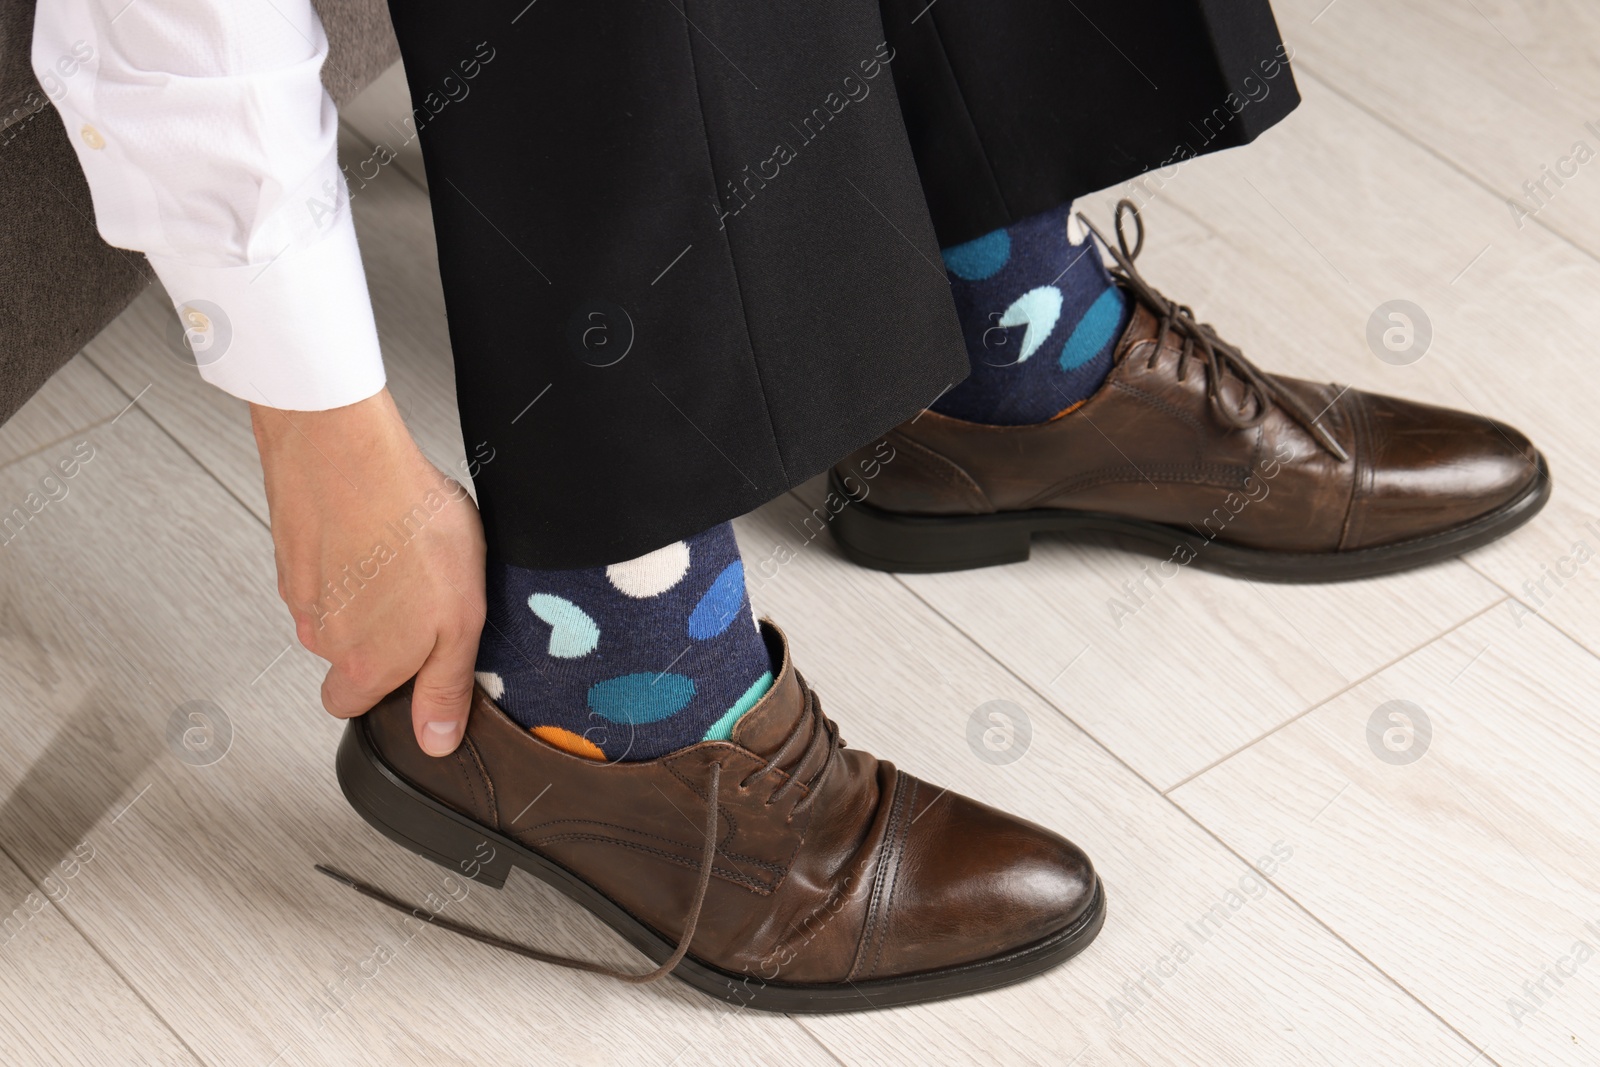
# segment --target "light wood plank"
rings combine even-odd
[[[1155,561],[1115,549],[1038,540],[1029,563],[949,575],[903,577],[906,585],[1160,789],[1169,788],[1486,606],[1501,594],[1458,562],[1401,577],[1309,589],[1242,581],[1187,568],[1136,602],[1124,588],[1156,570]],[[1131,616],[1112,608],[1142,603]]]
[[[1545,974],[1582,942],[1580,955],[1600,952],[1600,870],[1591,846],[1600,830],[1600,778],[1592,759],[1600,740],[1591,704],[1600,684],[1600,662],[1537,619],[1520,627],[1510,611],[1498,607],[1175,792],[1173,798],[1244,853],[1289,834],[1305,844],[1278,881],[1323,921],[1471,1038],[1501,1065],[1593,1064],[1600,1039],[1600,963],[1567,959],[1560,965],[1574,974]],[[1415,728],[1408,743],[1401,723],[1380,715],[1381,729],[1402,728],[1391,740],[1402,753],[1424,751],[1420,759],[1401,766],[1379,758],[1368,742],[1369,721],[1394,699],[1421,706],[1432,727],[1425,749]]]
[[[113,863],[119,843],[114,833],[80,839],[39,884],[32,883],[8,858],[0,857],[0,899],[7,909],[0,932],[0,1044],[10,1065],[170,1064],[196,1067],[200,1064],[64,918],[53,901],[68,899]]]
[[[355,189],[384,167],[396,167],[423,189],[428,187],[408,89],[402,62],[397,61],[390,69],[376,79],[357,97],[340,109],[340,119],[364,142],[361,154],[346,153],[342,161],[350,175],[349,184]],[[374,155],[373,149],[381,145],[386,151]],[[470,99],[472,87],[468,84],[467,95],[460,100]]]
[[[8,796],[0,843],[36,879],[84,836],[107,839],[106,860],[61,906],[161,1016],[207,1062],[424,1064],[547,1061],[591,1063],[668,1059],[681,1047],[685,1062],[742,1064],[753,1050],[777,1050],[769,1058],[806,1064],[833,1062],[820,1046],[784,1016],[731,1015],[675,984],[643,989],[542,967],[435,930],[410,938],[400,918],[312,871],[313,862],[331,860],[416,900],[444,886],[443,871],[394,847],[358,819],[339,794],[331,762],[340,726],[317,708],[318,661],[294,647],[288,618],[276,600],[268,532],[137,409],[91,434],[96,450],[64,500],[50,504],[12,545],[0,578],[0,703],[14,710],[0,754],[0,792]],[[624,944],[575,906],[520,875],[503,893],[476,888],[451,913],[526,940],[622,963],[639,962]],[[179,759],[166,736],[175,708],[191,700],[212,701],[231,725],[232,743],[215,763],[196,767]],[[0,500],[12,497],[37,474],[28,459],[0,470]],[[359,975],[381,945],[394,956],[368,980]]]
[[[893,759],[912,773],[1051,826],[1077,840],[1093,857],[1108,887],[1108,926],[1086,953],[1035,981],[985,996],[867,1015],[805,1019],[804,1025],[850,1063],[1054,1063],[1101,1064],[1466,1063],[1475,1052],[1278,893],[1252,893],[1258,883],[1248,868],[953,628],[939,620],[891,576],[849,566],[805,532],[806,507],[789,497],[736,524],[756,606],[775,615],[793,640],[797,662],[850,743]],[[1019,759],[1004,766],[983,762],[967,742],[967,720],[976,707],[992,700],[1012,701],[1031,725],[1032,740]],[[1241,903],[1205,941],[1189,928],[1232,891]],[[1171,954],[1181,942],[1193,955],[1180,965]],[[1299,837],[1289,833],[1279,848],[1294,851]],[[1144,993],[1123,989],[1142,980]]]
[[[1333,85],[1479,181],[1495,195],[1483,208],[1508,235],[1533,222],[1512,212],[1505,201],[1520,201],[1536,220],[1600,254],[1600,167],[1593,166],[1600,142],[1600,9],[1582,0],[1474,0],[1469,4],[1438,0],[1338,0],[1288,0],[1274,5],[1287,40],[1295,47],[1299,66]],[[1587,144],[1587,162],[1579,163],[1573,148],[1578,141]],[[1544,180],[1544,189],[1531,192],[1523,184]]]
[[[113,384],[80,354],[57,371],[26,404],[0,426],[0,466],[65,441],[76,431],[95,423],[116,417],[128,401]]]

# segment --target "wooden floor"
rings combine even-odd
[[[1041,542],[1028,563],[974,573],[900,578],[853,568],[799,524],[818,492],[808,485],[737,524],[748,556],[794,555],[752,598],[784,624],[848,739],[927,777],[1063,830],[1091,852],[1109,888],[1110,918],[1099,940],[1072,964],[1018,988],[932,1007],[820,1019],[733,1013],[673,984],[641,989],[550,969],[432,930],[412,937],[396,917],[312,872],[331,858],[415,899],[441,887],[442,872],[379,839],[339,796],[331,757],[339,726],[317,709],[319,661],[298,647],[275,585],[261,480],[242,404],[204,385],[168,348],[165,300],[149,291],[0,432],[0,511],[26,499],[65,457],[81,462],[0,556],[0,909],[0,1059],[9,1064],[898,1064],[1600,1064],[1600,469],[1595,456],[1600,287],[1600,162],[1559,164],[1579,141],[1600,150],[1600,8],[1581,0],[1279,0],[1276,13],[1295,54],[1303,107],[1252,147],[1184,165],[1150,198],[1144,271],[1269,367],[1496,414],[1530,431],[1551,457],[1557,492],[1537,521],[1499,545],[1415,574],[1332,587],[1266,586],[1185,571],[1119,624],[1109,605],[1146,562],[1118,551]],[[394,392],[429,456],[444,466],[462,457],[426,197],[409,157],[354,198]],[[563,950],[628,960],[631,952],[589,916],[519,872],[503,892],[475,888],[456,916]],[[1369,316],[1391,299],[1412,300],[1431,321],[1432,347],[1409,366],[1380,362],[1366,341]],[[1032,732],[1023,757],[1000,767],[977,758],[965,739],[972,710],[1001,699]],[[351,157],[405,109],[391,77],[345,114]],[[1420,711],[1407,760],[1369,742],[1395,700]],[[1506,202],[1558,164],[1570,175],[1522,225]]]

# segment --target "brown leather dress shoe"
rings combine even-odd
[[[1341,580],[1388,573],[1447,558],[1496,539],[1532,518],[1547,500],[1552,486],[1545,459],[1518,430],[1481,416],[1262,372],[1184,306],[1173,304],[1143,280],[1133,262],[1143,244],[1143,228],[1130,201],[1117,206],[1117,246],[1095,232],[1117,263],[1112,273],[1136,306],[1104,385],[1084,403],[1040,425],[985,426],[927,411],[844,459],[830,474],[831,530],[846,556],[864,566],[893,571],[946,571],[1025,560],[1034,532],[1123,536],[1180,567],[1189,563],[1252,578],[1292,581]],[[1130,252],[1122,225],[1125,212],[1134,215],[1137,237]]]
[[[478,690],[463,743],[450,758],[425,756],[413,737],[408,686],[349,724],[337,755],[338,780],[356,812],[387,836],[421,855],[498,888],[517,866],[580,902],[661,966],[645,974],[624,974],[517,946],[435,916],[434,923],[536,958],[640,982],[670,973],[707,993],[751,1008],[787,1012],[834,1012],[910,1004],[996,988],[1042,973],[1085,948],[1103,925],[1105,897],[1089,860],[1076,846],[1048,830],[923,782],[843,743],[789,659],[782,632],[765,622],[762,630],[780,670],[768,694],[737,723],[731,741],[702,743],[653,761],[600,763],[555,748],[519,727]],[[406,908],[380,891],[328,870],[372,897]]]

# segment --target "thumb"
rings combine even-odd
[[[474,666],[477,652],[475,639],[448,638],[441,634],[432,651],[417,673],[413,689],[412,704],[413,726],[419,746],[431,756],[445,756],[454,751],[463,736],[469,713],[474,685]]]

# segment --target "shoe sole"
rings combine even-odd
[[[495,888],[503,887],[512,867],[517,867],[559,890],[591,912],[657,964],[671,956],[676,946],[573,872],[497,831],[491,830],[418,790],[385,763],[373,744],[362,718],[349,721],[336,754],[337,777],[348,802],[365,821],[396,843],[459,874]],[[687,956],[672,974],[700,991],[743,1008],[783,1013],[837,1013],[916,1004],[1001,988],[1047,971],[1083,950],[1102,928],[1105,916],[1104,890],[1098,880],[1088,910],[1068,927],[1022,948],[968,964],[904,977],[829,984],[785,984],[727,971]]]
[[[1253,548],[1206,538],[1172,525],[1100,513],[1062,509],[1042,509],[967,516],[917,516],[892,512],[852,499],[835,472],[829,474],[830,489],[850,502],[829,523],[836,543],[848,559],[867,568],[902,573],[932,573],[979,568],[1028,560],[1034,533],[1064,534],[1070,539],[1127,538],[1139,552],[1177,561],[1187,554],[1189,564],[1233,576],[1279,582],[1331,582],[1386,575],[1454,557],[1497,539],[1529,521],[1549,499],[1552,481],[1543,455],[1537,456],[1538,476],[1521,496],[1491,512],[1453,528],[1398,543],[1365,549],[1315,553],[1296,553]]]

